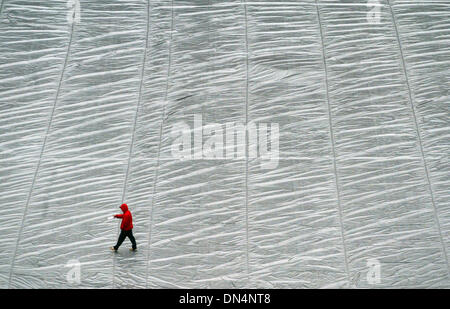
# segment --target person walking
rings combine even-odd
[[[133,227],[132,220],[132,215],[128,208],[127,204],[122,204],[120,207],[121,211],[122,209],[123,214],[118,214],[113,216],[116,218],[122,219],[121,226],[120,225],[121,232],[117,241],[116,245],[112,247],[110,247],[110,249],[116,252],[127,236],[129,238],[132,244],[132,248],[130,248],[130,251],[134,251],[137,250],[136,240],[135,239],[132,232]]]

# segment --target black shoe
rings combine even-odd
[[[128,250],[133,251],[137,251],[137,248],[131,248]]]

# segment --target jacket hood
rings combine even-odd
[[[121,210],[125,213],[127,210],[128,212],[128,208],[127,204],[122,204],[120,207]]]

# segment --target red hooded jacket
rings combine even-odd
[[[113,217],[120,218],[122,218],[122,220],[120,228],[123,230],[127,231],[132,229],[133,227],[132,221],[132,217],[131,213],[128,209],[128,208],[127,204],[122,204],[120,207],[123,212],[123,214],[118,214]]]

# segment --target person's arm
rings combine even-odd
[[[116,218],[123,218],[123,214],[118,214],[113,216]]]

